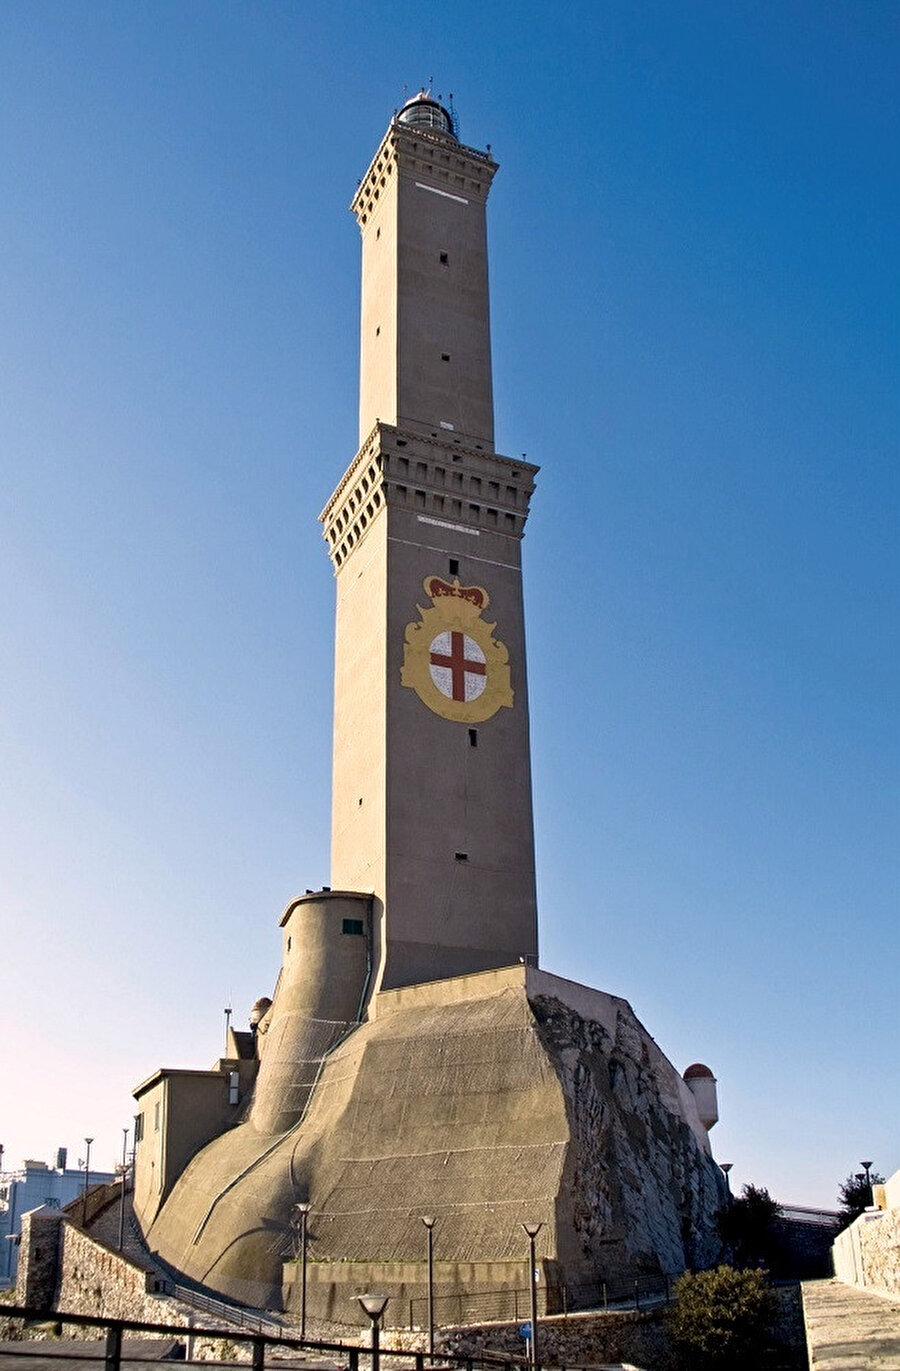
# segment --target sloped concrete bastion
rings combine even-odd
[[[724,1200],[724,1183],[690,1090],[624,1001],[531,968],[522,966],[380,993],[369,1021],[360,1025],[327,1056],[306,1111],[295,1126],[275,1136],[261,1131],[255,1120],[281,1118],[278,1098],[255,1100],[246,1120],[205,1147],[187,1167],[146,1234],[151,1248],[179,1271],[247,1303],[276,1307],[296,1294],[290,1243],[292,1207],[299,1200],[309,1200],[309,1313],[326,1318],[365,1281],[368,1263],[397,1264],[397,1284],[423,1284],[423,1237],[422,1214],[434,1214],[438,1288],[455,1288],[454,1265],[477,1263],[486,1288],[506,1286],[519,1265],[524,1283],[522,1220],[542,1222],[537,1248],[549,1302],[556,1284],[635,1270],[674,1272],[713,1260],[717,1247],[712,1215]],[[292,1089],[282,1070],[269,1089]],[[308,1027],[295,1018],[295,1030],[305,1042]]]

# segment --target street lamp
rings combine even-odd
[[[305,1201],[294,1204],[294,1225],[300,1227],[301,1285],[301,1304],[300,1335],[301,1341],[305,1340],[306,1330],[307,1274],[308,1217],[311,1206],[309,1201]]]
[[[531,1363],[533,1367],[539,1366],[538,1353],[538,1338],[537,1297],[535,1271],[535,1238],[543,1226],[541,1222],[523,1222],[522,1226],[529,1239],[529,1272],[531,1319]]]
[[[82,1203],[82,1226],[86,1227],[87,1199],[89,1180],[90,1148],[94,1140],[92,1137],[85,1137],[86,1149],[85,1168]]]
[[[861,1161],[860,1165],[864,1168],[866,1184],[869,1191],[869,1203],[870,1207],[874,1203],[874,1199],[870,1176],[870,1174],[873,1163],[870,1159],[870,1161]]]
[[[385,1295],[369,1294],[364,1294],[357,1297],[359,1303],[371,1321],[372,1329],[372,1358],[371,1363],[372,1371],[379,1371],[379,1322],[388,1302],[389,1297]]]
[[[729,1162],[727,1163],[720,1163],[720,1168],[724,1174],[726,1182],[726,1190],[730,1200],[731,1197],[729,1174],[734,1164]]]
[[[122,1251],[124,1244],[125,1210],[127,1166],[127,1142],[129,1130],[126,1126],[123,1130],[120,1207],[119,1214],[118,1245],[118,1250]]]
[[[428,1332],[428,1349],[429,1359],[433,1364],[434,1356],[434,1280],[433,1257],[433,1231],[436,1221],[435,1215],[422,1216],[422,1221],[427,1231],[427,1310]]]

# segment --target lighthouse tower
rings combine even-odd
[[[360,449],[321,516],[337,587],[332,848],[332,887],[374,894],[375,987],[384,989],[537,959],[537,935],[521,559],[521,544],[536,468],[494,452],[485,201],[497,166],[488,155],[459,143],[448,110],[422,92],[393,119],[352,202],[362,235]]]
[[[495,167],[489,156],[459,144],[448,110],[422,93],[394,117],[353,202],[363,242],[360,449],[322,515],[337,588],[332,886],[292,899],[281,917],[282,961],[274,991],[254,1006],[250,1034],[229,1029],[225,1055],[210,1071],[158,1070],[136,1089],[140,1115],[133,1207],[151,1249],[175,1270],[240,1302],[344,1319],[363,1280],[411,1297],[437,1283],[438,1294],[463,1295],[474,1271],[499,1298],[497,1317],[520,1318],[523,1223],[541,1228],[535,1257],[547,1309],[572,1307],[567,1293],[636,1271],[674,1272],[711,1263],[720,1246],[714,1219],[727,1194],[708,1139],[717,1113],[710,1069],[695,1063],[682,1079],[623,999],[537,968],[533,838],[520,546],[536,469],[494,452],[484,207]],[[310,1270],[289,1259],[298,1205],[309,1217]],[[436,1273],[422,1259],[422,1215],[433,1217],[441,1248]]]

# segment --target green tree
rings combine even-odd
[[[841,1228],[847,1228],[872,1202],[870,1185],[884,1184],[884,1178],[880,1173],[872,1171],[870,1175],[870,1181],[867,1181],[864,1173],[851,1174],[841,1184],[839,1188],[840,1218]]]
[[[683,1366],[691,1371],[714,1371],[722,1367],[730,1371],[755,1370],[764,1364],[773,1314],[773,1303],[763,1271],[740,1271],[722,1265],[715,1270],[684,1274],[674,1286],[674,1301],[669,1311],[668,1326],[673,1346]]]
[[[781,1213],[781,1207],[769,1194],[767,1189],[749,1184],[744,1186],[740,1197],[733,1199],[717,1213],[716,1220],[719,1236],[738,1267],[771,1266],[778,1255],[778,1239],[774,1223]]]

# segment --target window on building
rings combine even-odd
[[[230,1071],[228,1074],[228,1101],[229,1105],[236,1105],[239,1101],[239,1094],[240,1080],[238,1071]]]
[[[140,1113],[134,1117],[134,1142],[136,1144],[142,1140],[144,1131],[144,1113]]]
[[[464,862],[468,860],[468,854],[464,852],[455,852],[455,860],[460,862]]]
[[[468,733],[469,743],[471,747],[477,747],[478,743],[478,732],[476,728],[469,728]]]
[[[364,925],[362,920],[346,918],[342,922],[342,934],[360,936],[364,935]]]
[[[449,257],[447,252],[440,252],[440,264],[447,265],[449,261]]]
[[[161,1109],[161,1105],[159,1101],[156,1101],[154,1107],[154,1131],[159,1131],[160,1125]]]
[[[459,560],[451,558],[449,561],[449,574],[454,576],[459,574]]]

